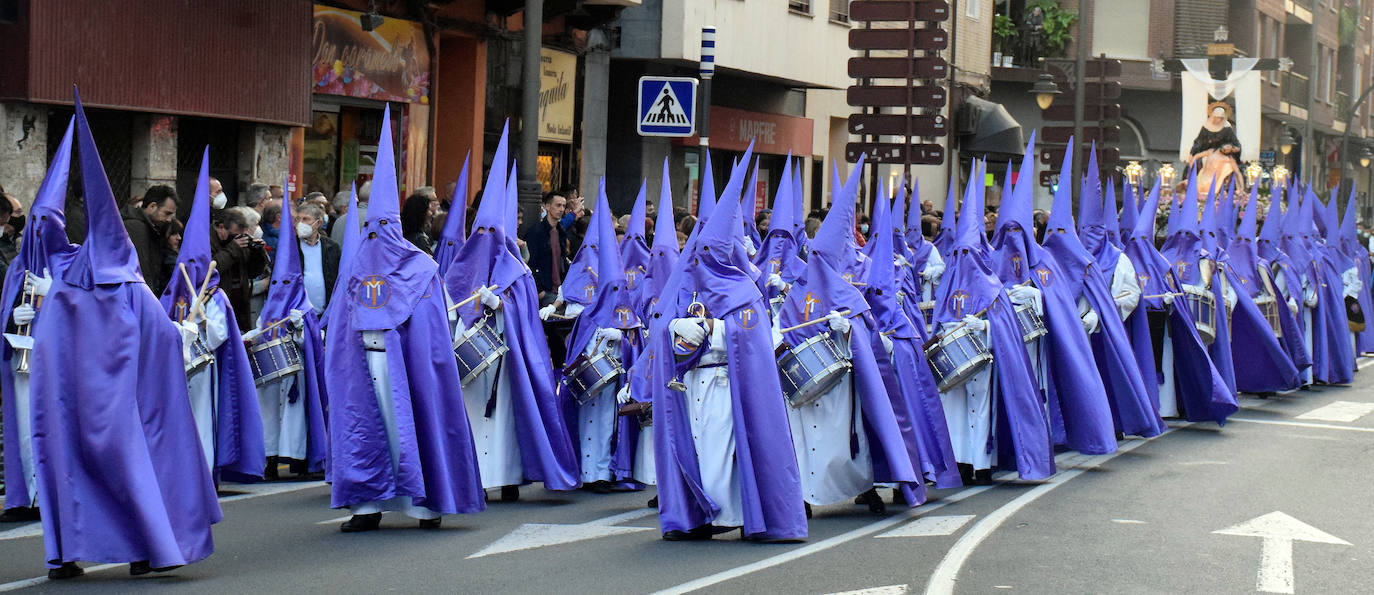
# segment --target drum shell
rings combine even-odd
[[[1216,319],[1217,311],[1215,299],[1209,291],[1192,287],[1184,287],[1184,297],[1198,333],[1204,344],[1210,345],[1216,338]]]
[[[460,384],[465,388],[510,350],[500,335],[489,324],[485,318],[477,323],[471,333],[466,333],[453,343],[453,348],[460,375]]]
[[[851,362],[840,351],[830,334],[826,332],[812,336],[795,347],[779,350],[777,361],[780,379],[784,395],[792,407],[799,408],[815,402],[840,383],[852,367]]]
[[[214,362],[214,354],[200,338],[196,338],[191,344],[192,357],[190,361],[185,364],[185,374],[189,375]]]
[[[1276,338],[1282,338],[1283,334],[1278,309],[1279,305],[1273,295],[1264,294],[1259,296],[1254,299],[1255,304],[1262,314],[1269,325]]]
[[[583,404],[591,400],[608,385],[620,378],[625,372],[619,360],[609,354],[598,352],[591,356],[580,359],[565,378],[565,384],[573,398],[579,404]]]
[[[255,344],[249,348],[249,364],[257,386],[260,386],[303,370],[303,360],[298,346],[290,334],[276,339]]]
[[[1019,326],[1023,334],[1023,341],[1028,344],[1037,339],[1043,336],[1047,333],[1047,329],[1041,317],[1035,312],[1034,305],[1030,303],[1025,303],[1015,307],[1015,312]]]
[[[989,364],[993,359],[979,335],[966,326],[949,332],[937,342],[926,348],[927,359],[937,383],[937,389],[941,392],[946,392],[963,384]]]

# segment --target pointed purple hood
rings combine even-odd
[[[126,231],[96,146],[78,93],[74,91],[77,126],[77,138],[82,175],[87,225],[86,237],[70,265],[62,275],[67,283],[89,289],[96,285],[144,282],[135,251]]]
[[[174,320],[180,322],[190,314],[191,305],[204,281],[211,259],[211,245],[209,236],[211,228],[208,188],[208,146],[204,150],[197,183],[193,197],[192,208],[186,223],[182,242],[177,259],[177,266],[160,298],[162,306]],[[179,269],[184,266],[194,286],[189,288]],[[283,221],[290,221],[287,206],[283,200]],[[215,286],[219,276],[217,271],[211,275],[210,285]]]
[[[604,177],[599,184],[596,210],[592,214],[592,219],[588,227],[587,233],[563,279],[562,294],[565,301],[589,307],[595,302],[599,285],[598,276],[605,271],[598,271],[600,259],[598,253],[602,249],[601,240],[601,228],[609,226],[614,229],[608,207],[604,209],[599,205],[608,204],[605,189]],[[606,249],[615,250],[616,246],[613,242]]]
[[[470,152],[466,157],[452,195],[449,212],[435,248],[434,254],[441,276],[445,273],[465,238],[465,225],[469,179],[469,172]]]

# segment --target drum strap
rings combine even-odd
[[[858,411],[855,379],[851,371],[850,378],[850,414],[851,422],[849,425],[850,434],[849,438],[851,455],[851,460],[856,459],[859,452],[859,441],[856,427],[859,423],[857,416]]]
[[[495,363],[495,372],[489,398],[486,404],[484,412],[484,417],[488,419],[492,418],[494,413],[503,365],[504,355],[498,357]]]

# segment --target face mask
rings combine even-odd
[[[861,224],[860,226],[860,230],[862,234],[868,234],[869,232],[869,227],[871,227],[867,224]]]
[[[227,202],[227,198],[223,192],[219,192],[212,199],[212,207],[215,209],[222,209],[226,206]]]
[[[295,231],[298,238],[306,238],[314,234],[314,229],[312,225],[302,222],[297,222],[295,225]]]
[[[251,234],[254,239],[261,239],[262,235],[262,230],[261,226],[255,226]]]

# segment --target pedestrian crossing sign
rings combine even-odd
[[[682,77],[662,77],[647,76],[639,78],[638,116],[638,132],[642,136],[687,137],[695,134],[695,116],[697,79]]]

